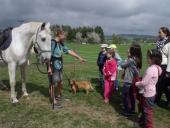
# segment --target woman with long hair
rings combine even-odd
[[[170,78],[166,77],[167,71],[166,72],[167,68],[167,64],[168,56],[166,53],[166,50],[163,50],[166,45],[169,44],[170,40],[170,32],[168,28],[166,27],[161,27],[159,30],[159,38],[157,42],[156,43],[156,48],[161,52],[162,56],[162,64],[161,62],[162,73],[160,77],[159,78],[158,82],[156,86],[157,93],[156,98],[156,102],[158,105],[162,105],[160,103],[162,94],[165,93],[167,101],[167,106],[170,102],[170,93],[168,89],[168,85],[169,81]]]

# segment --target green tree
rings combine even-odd
[[[104,34],[103,30],[101,26],[96,26],[94,29],[95,32],[98,33],[101,39],[101,42],[104,42],[105,38],[104,39]]]

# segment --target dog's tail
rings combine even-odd
[[[90,91],[94,91],[94,89],[91,83],[90,84]]]

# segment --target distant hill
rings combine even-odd
[[[144,35],[130,34],[119,34],[116,36],[118,36],[129,39],[129,40],[138,39],[149,39],[154,40],[158,37],[151,35]],[[112,40],[112,36],[110,35],[106,35],[105,38],[107,40]]]
[[[110,35],[106,35],[105,38],[107,40],[112,40],[112,36]]]
[[[135,39],[138,38],[151,39],[156,39],[158,37],[151,35],[144,35],[130,34],[119,34],[118,36],[129,38]]]

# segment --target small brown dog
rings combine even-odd
[[[73,94],[77,94],[76,93],[79,89],[83,89],[87,91],[86,92],[87,96],[89,93],[89,91],[93,91],[94,90],[90,82],[86,81],[79,81],[73,80],[69,80],[69,84],[71,87],[71,91],[72,89]]]

